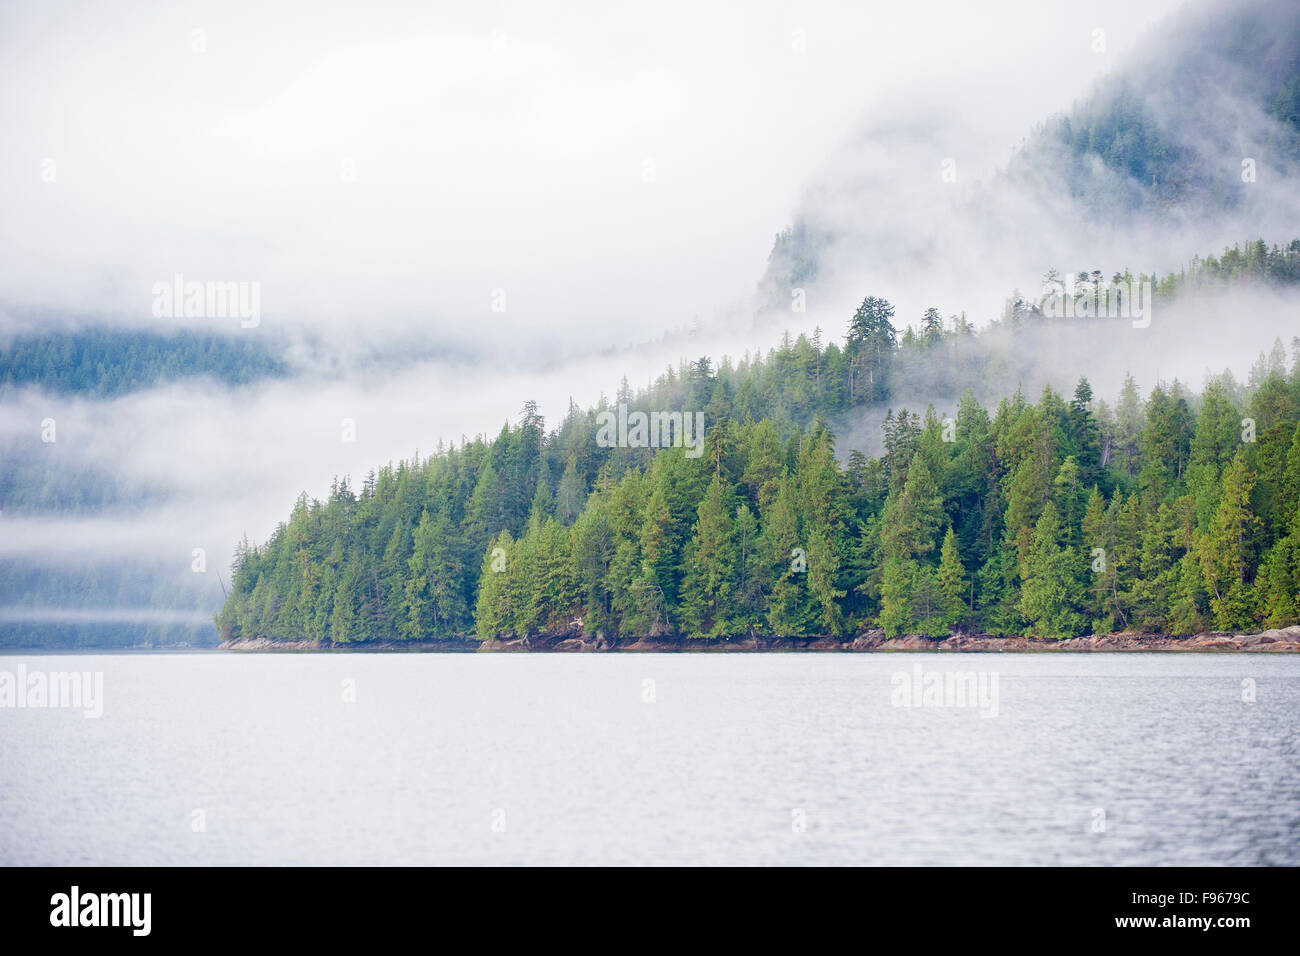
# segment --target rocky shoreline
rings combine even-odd
[[[911,634],[888,639],[882,631],[867,631],[850,638],[798,638],[754,637],[718,642],[666,637],[610,639],[600,635],[548,635],[481,641],[469,637],[431,641],[342,645],[313,641],[272,641],[262,638],[229,640],[218,645],[222,650],[285,652],[301,651],[490,652],[631,652],[635,653],[796,652],[810,651],[851,652],[933,651],[938,652],[1157,652],[1300,652],[1300,625],[1248,634],[1209,631],[1189,637],[1129,633],[1094,635],[1057,641],[1025,636],[998,637],[982,634],[954,633],[943,639]]]

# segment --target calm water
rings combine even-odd
[[[0,656],[0,669],[103,671],[104,714],[91,720],[75,710],[0,709],[0,864],[448,864],[503,863],[611,864],[1300,864],[1300,658],[1257,655],[460,655],[275,655],[214,653]],[[997,716],[966,707],[895,707],[893,675],[918,665],[929,671],[975,671],[997,676]],[[1255,702],[1242,701],[1246,678],[1254,681]]]

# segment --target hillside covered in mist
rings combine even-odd
[[[1300,344],[1270,343],[1243,385],[1226,374],[1209,380],[1199,395],[1177,380],[1158,384],[1144,402],[1131,376],[1111,403],[1097,398],[1085,377],[1068,392],[1047,385],[1034,397],[1012,388],[1028,343],[1090,336],[1113,356],[1117,336],[1136,332],[1128,321],[1105,317],[1052,319],[1037,302],[1012,301],[1005,319],[982,331],[932,310],[921,318],[921,333],[898,333],[889,301],[868,296],[850,319],[844,342],[789,336],[767,354],[684,363],[638,393],[625,382],[613,398],[583,412],[574,405],[550,431],[532,402],[492,440],[481,438],[370,472],[359,489],[339,479],[324,502],[303,495],[266,544],[243,543],[236,557],[232,591],[218,619],[222,638],[355,643],[572,634],[717,640],[756,635],[840,636],[879,626],[889,635],[968,629],[1056,638],[1130,629],[1176,634],[1296,623],[1300,594]],[[1232,284],[1294,282],[1299,241],[1282,248],[1252,244],[1155,282],[1157,308]],[[880,455],[838,451],[832,423],[877,423],[884,408]],[[702,428],[656,445],[628,428],[673,415]],[[905,407],[903,395],[936,394],[927,407]],[[961,392],[951,412],[936,408],[937,396]],[[1001,393],[991,409],[977,396]]]
[[[920,102],[900,117],[879,109],[809,185],[789,227],[777,234],[759,287],[760,299],[773,315],[788,310],[792,289],[842,309],[862,286],[907,285],[980,312],[992,293],[985,265],[998,262],[998,275],[1040,275],[1050,262],[1069,275],[1109,257],[1149,272],[1167,272],[1191,249],[1222,246],[1243,234],[1291,233],[1300,213],[1300,8],[1286,0],[1246,0],[1236,3],[1193,0],[1138,39],[1124,59],[1067,109],[1043,118],[994,170],[971,164],[972,142],[983,138],[978,117],[954,117]],[[1097,49],[1106,49],[1105,30],[1092,31]]]
[[[57,646],[215,642],[212,614],[228,597],[226,557],[241,537],[263,543],[299,490],[328,502],[330,475],[357,475],[400,457],[421,474],[458,464],[449,535],[464,629],[473,627],[481,547],[505,529],[518,546],[543,477],[562,530],[575,526],[612,475],[660,467],[646,450],[584,450],[595,415],[624,401],[647,409],[700,411],[709,424],[772,429],[794,474],[800,435],[825,425],[843,476],[856,458],[885,460],[898,421],[956,418],[971,398],[994,417],[1003,400],[1071,394],[1086,377],[1096,426],[1119,448],[1119,412],[1177,390],[1193,413],[1213,379],[1245,415],[1271,371],[1291,376],[1297,269],[1297,12],[1293,3],[1194,1],[1157,20],[1171,5],[1105,11],[1108,33],[1061,11],[1023,31],[1051,31],[1062,52],[1023,76],[1004,76],[1005,56],[958,94],[944,70],[894,50],[860,69],[859,44],[920,15],[901,9],[872,17],[838,9],[823,24],[785,22],[813,45],[796,53],[785,31],[746,21],[729,53],[742,73],[681,129],[666,121],[701,104],[681,96],[673,71],[631,77],[645,98],[616,150],[534,153],[512,125],[486,130],[440,86],[419,43],[403,41],[351,77],[367,87],[340,107],[378,139],[355,181],[337,181],[336,157],[320,144],[273,167],[235,162],[272,130],[334,117],[330,65],[305,55],[284,71],[305,85],[273,90],[265,114],[230,96],[240,51],[204,58],[164,56],[196,118],[194,150],[161,137],[95,163],[87,152],[57,179],[0,183],[11,206],[0,313],[0,643]],[[506,454],[486,437],[527,398],[536,400],[542,462],[481,527],[465,523],[483,459]],[[566,97],[583,81],[464,36],[446,42],[541,116],[557,109],[575,143],[591,123]],[[150,315],[151,284],[182,272],[195,279],[250,279],[265,286],[266,322]],[[678,514],[671,629],[690,628],[679,600],[698,501]],[[465,149],[404,166],[408,136],[444,143],[445,121],[469,123]],[[851,575],[832,586],[845,621],[871,622],[881,610]],[[438,103],[435,130],[371,112],[410,93]],[[67,61],[27,60],[15,31],[9,64],[55,88],[74,74]],[[1052,314],[1054,298],[1125,300],[1124,315]],[[981,24],[958,11],[925,41],[969,47]],[[842,334],[870,291],[877,330],[866,345]],[[660,133],[659,177],[646,177],[639,121]],[[699,86],[719,74],[712,51],[676,65]],[[424,503],[399,521],[402,560],[412,560]],[[790,135],[742,144],[718,133],[726,122]],[[954,533],[968,575],[989,559],[960,525]],[[383,634],[398,634],[407,597],[386,591]],[[105,102],[129,103],[144,94],[105,71]],[[771,226],[786,221],[756,296],[750,294]],[[167,182],[225,184],[160,194],[155,162],[176,171]],[[10,109],[7,122],[42,143],[39,117]],[[882,511],[859,501],[839,547],[852,554],[856,522]],[[139,31],[118,35],[142,63],[156,52]],[[151,225],[123,232],[120,205],[129,201]],[[87,21],[89,44],[67,46],[92,62],[103,45]],[[100,110],[70,115],[69,129],[94,130]],[[780,181],[786,152],[815,163]],[[495,170],[462,209],[461,183]],[[1097,486],[1108,497],[1133,488],[1105,472]],[[1014,47],[1016,38],[992,24],[981,42]],[[252,203],[275,176],[285,203]],[[803,84],[831,55],[846,69]],[[325,28],[321,57],[351,44]],[[249,627],[286,631],[264,607]],[[170,102],[148,100],[142,110],[169,116]],[[317,554],[314,573],[344,568]],[[359,501],[366,486],[337,478]],[[553,91],[534,102],[535,79]]]

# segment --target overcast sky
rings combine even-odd
[[[959,144],[968,170],[1001,164],[1035,121],[1066,107],[1177,0],[1102,0],[1085,4],[1018,0],[990,5],[959,3],[471,3],[7,3],[0,7],[0,305],[51,307],[148,319],[151,284],[180,272],[190,279],[260,281],[264,322],[313,322],[369,335],[406,324],[447,340],[560,336],[587,344],[642,340],[745,301],[762,271],[775,232],[791,220],[805,188],[853,133],[881,117],[930,116],[935,110],[978,121],[980,139]],[[506,314],[489,311],[493,288],[506,291]],[[1105,30],[1105,52],[1095,50],[1096,29]]]
[[[637,387],[678,359],[772,347],[781,329],[744,324],[775,233],[804,209],[867,225],[864,249],[914,242],[937,223],[985,279],[971,284],[951,255],[911,282],[870,254],[843,275],[844,300],[811,301],[808,314],[784,318],[841,335],[855,296],[883,294],[898,302],[900,323],[934,303],[946,313],[1001,299],[1019,279],[995,230],[943,218],[936,167],[891,181],[902,157],[959,157],[963,185],[1002,165],[1034,124],[1067,106],[1119,60],[1154,53],[1136,42],[1177,0],[1104,0],[1083,4],[1017,0],[988,6],[956,2],[653,4],[516,4],[3,3],[0,21],[0,334],[33,307],[170,327],[151,315],[152,285],[180,273],[190,280],[261,282],[263,322],[248,335],[302,324],[378,346],[399,336],[494,351],[467,363],[440,359],[323,382],[311,376],[226,392],[198,379],[102,402],[26,389],[0,405],[0,446],[28,457],[47,454],[38,423],[57,419],[61,460],[168,492],[146,515],[7,517],[0,554],[81,563],[91,553],[163,556],[186,574],[196,546],[222,566],[242,534],[264,542],[302,488],[322,497],[336,474],[360,478],[381,463],[501,427],[531,397],[553,425],[573,399],[586,408],[627,374]],[[1236,324],[1223,323],[1219,308],[1157,324],[1169,334],[1118,356],[1066,339],[1043,373],[1064,390],[1084,371],[1108,399],[1130,369],[1144,388],[1178,373],[1198,385],[1205,368],[1244,368],[1295,312],[1288,300],[1240,308]],[[1011,230],[1037,251],[1042,234],[1079,237],[1068,215],[1045,230],[1043,209],[1033,205]],[[707,327],[697,338],[602,355],[602,347],[651,342],[699,317]],[[874,420],[846,436],[840,451],[876,440]],[[1179,258],[1207,248],[1180,236],[1168,253]],[[1051,265],[1119,268],[1078,254]],[[506,290],[507,312],[491,312],[492,289]],[[356,422],[356,442],[340,440],[343,419]],[[742,320],[707,326],[721,312]]]

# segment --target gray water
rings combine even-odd
[[[0,864],[1300,864],[1300,658],[1258,655],[941,655],[895,654],[627,655],[245,654],[0,655],[0,669],[103,671],[103,717],[87,719],[80,710],[0,708]],[[893,675],[971,670],[997,680],[996,707],[900,706]]]

